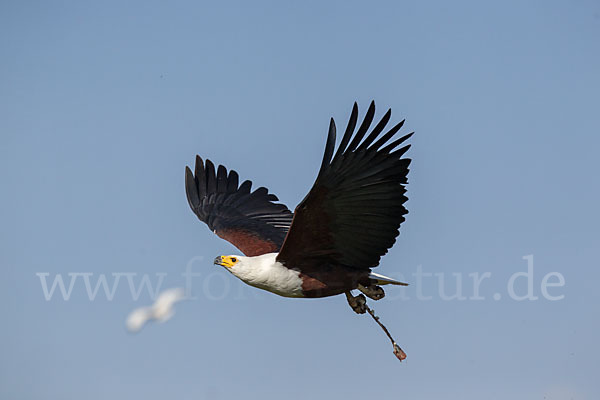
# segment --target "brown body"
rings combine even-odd
[[[299,276],[302,280],[302,292],[305,297],[312,298],[326,297],[341,294],[358,288],[358,285],[369,286],[372,282],[369,276],[370,270],[359,269],[338,265],[329,265],[331,264],[312,268],[308,266],[299,269],[302,271]]]

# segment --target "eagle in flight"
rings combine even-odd
[[[238,248],[244,255],[223,255],[215,258],[214,263],[221,266],[249,285],[291,298],[315,298],[345,294],[352,309],[359,314],[368,312],[383,329],[392,342],[396,356],[402,361],[406,356],[366,303],[365,295],[375,301],[385,296],[382,285],[407,285],[372,271],[395,242],[400,226],[408,212],[405,207],[407,176],[411,159],[403,157],[411,144],[402,145],[413,133],[396,138],[396,134],[404,124],[404,120],[385,131],[391,116],[391,109],[372,127],[376,106],[372,101],[358,129],[358,105],[354,104],[346,129],[336,151],[336,124],[331,118],[323,159],[314,185],[305,197],[292,212],[264,187],[251,191],[252,181],[246,180],[240,184],[238,173],[221,165],[216,168],[214,164],[197,156],[194,173],[186,166],[185,181],[187,199],[192,210],[212,231]],[[363,293],[355,296],[350,292],[356,289]]]

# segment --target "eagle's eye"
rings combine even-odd
[[[231,261],[234,263],[238,262],[236,261],[238,260],[234,257],[231,257]]]

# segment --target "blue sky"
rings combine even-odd
[[[5,1],[0,4],[0,171],[2,181],[0,294],[4,321],[0,334],[0,397],[9,399],[165,399],[298,399],[312,397],[447,399],[596,399],[600,394],[597,334],[600,227],[598,171],[600,67],[600,4],[594,1],[420,2],[168,2]],[[399,365],[384,334],[365,316],[354,315],[342,297],[313,300],[287,300],[246,286],[210,262],[216,255],[236,253],[235,248],[211,234],[190,212],[184,194],[184,169],[198,154],[237,170],[243,178],[267,187],[292,209],[310,189],[320,163],[330,116],[343,127],[355,100],[363,112],[373,98],[380,116],[390,106],[393,122],[406,118],[405,133],[414,130],[407,216],[398,241],[376,271],[412,282],[408,289],[389,288],[387,298],[373,305],[409,356]],[[38,273],[47,273],[48,283],[59,273],[68,284],[69,273],[87,273],[93,284],[102,275],[130,273],[133,280],[164,274],[162,288],[182,285],[187,264],[200,276],[192,278],[194,300],[178,304],[176,314],[167,324],[149,326],[136,336],[126,333],[123,322],[129,310],[152,301],[146,290],[133,300],[124,274],[111,301],[101,291],[91,302],[80,274],[67,301],[56,293],[46,301]],[[533,255],[532,285],[537,301],[510,298],[507,285],[513,274],[527,271],[529,255]],[[548,288],[549,295],[565,297],[554,302],[542,296],[541,281],[552,271],[564,277],[564,285]],[[444,277],[445,294],[456,292],[455,276],[461,277],[466,300],[443,300],[439,290],[439,274]],[[474,300],[471,274],[491,274],[479,287],[483,300]],[[527,290],[526,277],[516,278],[514,291],[522,296]],[[434,274],[416,282],[418,270]],[[417,288],[431,300],[418,299]]]

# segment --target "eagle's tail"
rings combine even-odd
[[[375,273],[371,272],[369,276],[369,278],[373,280],[375,284],[380,285],[392,284],[395,285],[407,286],[410,284],[402,282],[401,282],[380,274]]]

